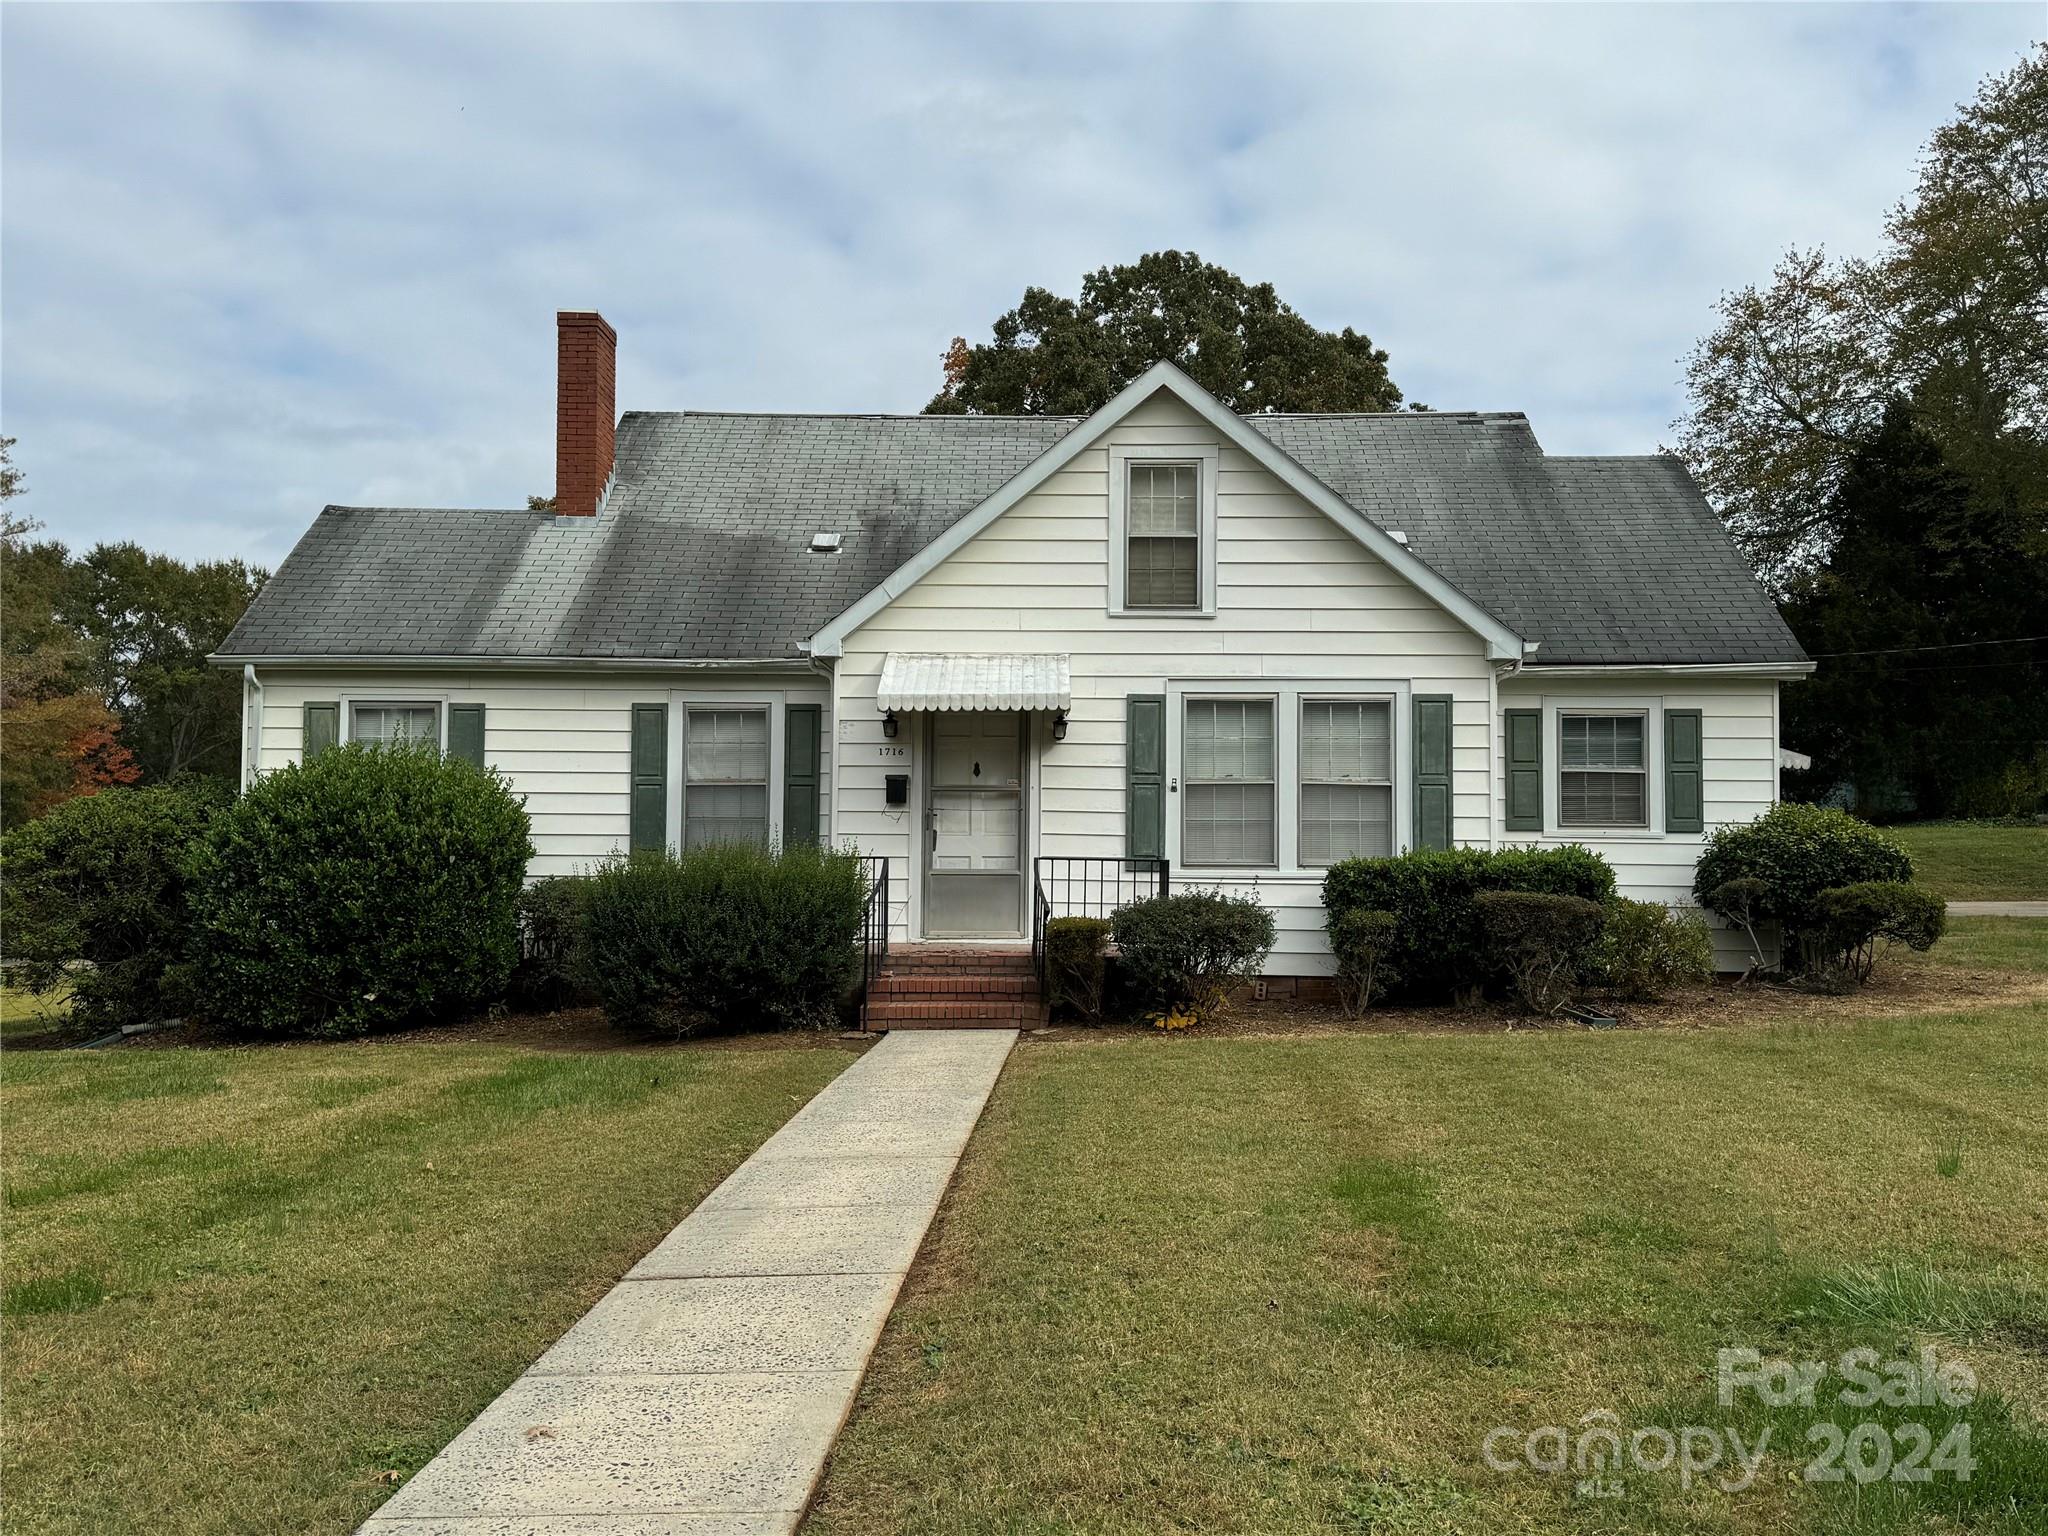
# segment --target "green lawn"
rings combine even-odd
[[[1014,1054],[882,1345],[805,1534],[1155,1532],[1540,1532],[2041,1531],[2048,1511],[2048,1115],[2048,1004],[1984,1012],[1705,1031],[1030,1041]],[[1859,1343],[1890,1351],[1926,1341],[1971,1361],[1988,1389],[1966,1412],[1979,1469],[1968,1482],[1818,1486],[1793,1482],[1815,1412],[1717,1408],[1711,1375],[1721,1346],[1828,1359]],[[1480,1446],[1491,1427],[1569,1426],[1605,1407],[1627,1428],[1737,1425],[1748,1444],[1768,1422],[1778,1447],[1748,1492],[1681,1491],[1676,1473],[1627,1475],[1620,1499],[1574,1498],[1572,1478],[1488,1470]],[[1881,1423],[1927,1420],[1940,1438],[1955,1410],[1875,1409]]]
[[[2048,918],[1963,917],[1949,919],[1944,937],[1923,956],[1896,946],[1889,947],[1885,955],[1915,966],[1943,966],[2018,972],[2048,972]]]
[[[1949,900],[2048,900],[2048,826],[1995,826],[1967,823],[1925,823],[1894,826],[1886,829],[1907,847],[1915,862],[1916,878]]]
[[[217,1050],[9,1051],[0,1060],[0,1187],[5,1189],[5,1434],[0,1464],[8,1533],[331,1533],[344,1536],[391,1491],[384,1474],[415,1471],[594,1301],[645,1250],[852,1057],[811,1042],[590,1053],[448,1043]]]
[[[65,998],[61,992],[38,996],[18,988],[0,987],[0,1040],[11,1041],[46,1033],[64,1026],[67,1012]]]

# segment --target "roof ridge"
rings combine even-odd
[[[1419,421],[1452,419],[1509,420],[1527,420],[1527,413],[1519,410],[1486,409],[1404,410],[1382,411],[1282,412],[1234,412],[1245,421],[1269,420],[1318,420],[1391,419]]]
[[[555,516],[551,508],[508,507],[454,507],[411,505],[383,505],[328,503],[322,508],[323,512],[371,512],[485,515],[518,515]]]
[[[1093,414],[989,413],[929,413],[921,412],[762,410],[687,408],[679,410],[637,409],[621,412],[623,417],[681,418],[700,417],[753,419],[917,421],[938,424],[960,422],[1084,422]],[[1327,412],[1231,412],[1242,420],[1330,420],[1379,419],[1413,421],[1436,420],[1527,421],[1526,411],[1501,409],[1458,409],[1450,410],[1331,411]]]
[[[1547,454],[1546,457],[1556,460],[1569,460],[1587,462],[1608,462],[1641,460],[1679,462],[1677,455],[1672,452],[1660,450],[1648,452],[1597,454],[1588,453],[1574,454]]]
[[[623,412],[622,416],[662,417],[666,418],[711,417],[756,419],[916,421],[938,423],[960,421],[1007,421],[1080,422],[1088,418],[1081,415],[1003,414],[932,414],[916,412],[755,411],[727,409],[686,409],[682,410],[635,410]]]

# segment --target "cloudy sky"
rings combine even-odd
[[[126,537],[186,556],[237,555],[274,566],[322,503],[511,505],[552,488],[553,310],[599,307],[620,331],[620,407],[916,411],[932,393],[948,337],[976,337],[1033,282],[1072,294],[1084,270],[1173,245],[1266,281],[1319,326],[1361,328],[1389,350],[1395,381],[1435,407],[1525,409],[1552,452],[1648,452],[1681,407],[1678,363],[1722,289],[1762,277],[1788,243],[1868,250],[1926,135],[2041,28],[2039,4],[1986,5],[1255,8],[1100,7],[7,6],[0,16],[0,423],[30,481],[27,509],[73,545]]]

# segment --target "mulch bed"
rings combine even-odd
[[[2048,999],[2048,976],[1958,967],[1884,965],[1868,985],[1851,993],[1829,996],[1775,983],[1720,981],[1659,1002],[1603,1005],[1623,1029],[1729,1028],[1867,1018],[2012,1005]],[[108,1049],[207,1048],[330,1049],[396,1044],[428,1046],[496,1044],[569,1052],[662,1051],[684,1043],[694,1049],[757,1050],[799,1047],[859,1052],[881,1036],[847,1038],[836,1031],[699,1034],[682,1041],[615,1031],[595,1007],[544,1013],[498,1012],[450,1024],[397,1031],[346,1041],[255,1039],[195,1024],[139,1035]],[[1573,1020],[1533,1018],[1493,1002],[1474,1007],[1380,1007],[1355,1020],[1334,1006],[1291,999],[1245,1004],[1188,1032],[1191,1037],[1305,1037],[1336,1034],[1475,1034],[1587,1028]],[[1026,1043],[1073,1044],[1161,1035],[1143,1022],[1094,1026],[1064,1023],[1025,1032]],[[65,1026],[5,1042],[7,1051],[66,1048],[83,1044],[93,1033]]]
[[[1625,1029],[1738,1028],[1794,1022],[1823,1022],[2013,1005],[2048,999],[2048,975],[1927,966],[1911,968],[1883,966],[1868,985],[1848,994],[1825,994],[1776,983],[1727,980],[1686,990],[1658,1003],[1600,1004]],[[1589,1027],[1570,1019],[1536,1019],[1491,1001],[1476,1007],[1377,1007],[1361,1018],[1351,1018],[1335,1005],[1286,1000],[1241,1004],[1225,1017],[1206,1021],[1187,1033],[1188,1037],[1278,1038],[1344,1034],[1486,1034],[1535,1031],[1581,1031]],[[1030,1043],[1076,1043],[1162,1034],[1145,1023],[1096,1025],[1060,1024],[1025,1034]]]
[[[138,1035],[103,1049],[128,1051],[166,1048],[328,1050],[390,1045],[439,1046],[489,1044],[568,1052],[660,1052],[680,1043],[664,1036],[630,1034],[610,1027],[599,1008],[579,1008],[543,1013],[503,1012],[479,1015],[453,1023],[386,1032],[348,1040],[266,1039],[194,1023]],[[751,1051],[808,1048],[861,1052],[880,1036],[846,1038],[836,1031],[782,1031],[690,1036],[685,1043],[696,1049]],[[6,1041],[5,1050],[68,1048],[92,1039],[92,1031],[54,1030]]]

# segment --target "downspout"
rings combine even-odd
[[[1489,851],[1501,847],[1505,813],[1504,749],[1501,732],[1500,678],[1518,673],[1538,648],[1541,642],[1524,642],[1522,658],[1497,662],[1488,672],[1488,785],[1487,810]]]
[[[836,849],[838,845],[837,822],[839,806],[838,781],[839,758],[837,750],[837,698],[836,667],[833,660],[809,655],[809,666],[827,682],[826,703],[821,719],[828,771],[825,783],[826,797],[826,817],[823,842],[828,849]]]
[[[245,689],[244,700],[243,761],[240,789],[246,791],[254,780],[260,761],[263,697],[263,687],[259,680],[253,663],[245,663],[243,671]]]

